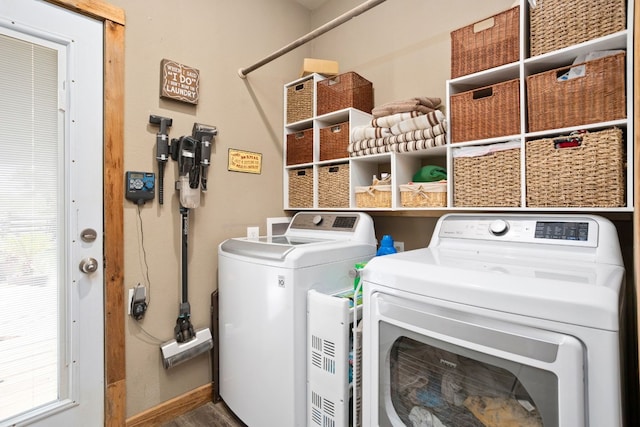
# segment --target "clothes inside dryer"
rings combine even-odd
[[[547,372],[496,358],[488,362],[468,357],[403,336],[396,340],[389,355],[390,387],[392,402],[396,412],[406,425],[422,425],[421,421],[435,417],[445,426],[463,425],[471,427],[483,427],[507,422],[524,426],[544,426],[540,408],[544,408],[548,412],[555,412],[555,407],[547,404],[554,400],[542,395],[540,400],[534,399],[517,376],[527,371],[528,380],[536,382],[535,389],[557,390],[557,378]],[[558,418],[551,413],[548,418]]]

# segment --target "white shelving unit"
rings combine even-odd
[[[522,210],[555,211],[632,212],[634,204],[633,119],[633,58],[634,54],[633,33],[634,1],[627,1],[627,29],[623,31],[534,57],[528,57],[529,47],[528,21],[529,17],[529,0],[520,0],[520,59],[516,62],[446,81],[446,101],[447,123],[450,127],[450,96],[456,94],[518,78],[520,86],[520,133],[493,138],[452,143],[450,128],[447,133],[448,140],[446,146],[406,153],[389,153],[367,156],[338,159],[327,162],[319,162],[319,128],[347,121],[353,126],[368,124],[371,119],[370,115],[354,109],[348,109],[321,116],[315,116],[317,99],[315,93],[313,97],[313,117],[296,123],[284,124],[284,140],[289,134],[313,127],[313,162],[305,164],[284,166],[284,209],[318,209],[318,167],[328,163],[349,165],[349,207],[342,209],[375,211],[416,210],[472,210],[495,209],[497,207],[454,206],[453,158],[452,150],[459,147],[485,145],[515,140],[520,141],[520,170],[521,200],[520,207],[500,207],[499,210],[516,211]],[[527,141],[563,135],[579,130],[598,131],[616,126],[623,130],[626,156],[626,170],[625,207],[527,207],[525,150]],[[528,76],[571,65],[576,57],[593,51],[621,49],[626,51],[626,119],[531,132],[527,128],[527,98],[526,81]],[[446,167],[449,172],[447,187],[447,207],[409,208],[401,206],[399,185],[408,183],[419,168],[427,163]],[[356,208],[355,187],[371,185],[372,176],[389,171],[392,176],[392,203],[390,208]],[[304,208],[290,207],[288,189],[289,169],[313,168],[313,207]],[[325,78],[316,74],[285,85],[285,118],[287,88],[311,77],[317,82]]]
[[[329,165],[349,165],[351,160],[347,157],[322,161],[320,159],[320,129],[348,122],[350,127],[365,125],[371,121],[372,115],[353,108],[348,108],[317,116],[316,112],[317,100],[317,90],[313,91],[313,117],[292,123],[285,123],[284,128],[284,159],[287,159],[286,146],[287,136],[304,130],[313,129],[313,153],[312,162],[292,165],[287,165],[285,160],[283,181],[284,201],[284,209],[291,209],[289,201],[289,171],[307,168],[313,168],[313,205],[310,209],[317,209],[322,208],[318,202],[318,168]],[[313,74],[286,84],[284,88],[285,122],[287,118],[286,110],[287,102],[287,89],[310,79],[314,79],[314,89],[317,82],[323,80],[324,76]],[[352,195],[349,204],[344,210],[356,204]],[[344,185],[350,185],[347,181]]]
[[[447,168],[452,178],[453,166],[452,150],[459,147],[482,145],[511,141],[515,139],[519,140],[521,145],[521,207],[508,208],[502,207],[501,210],[579,210],[621,212],[633,212],[633,173],[634,169],[633,154],[633,32],[634,1],[628,2],[627,13],[627,29],[616,33],[534,57],[525,56],[529,51],[529,36],[528,32],[529,4],[528,0],[521,0],[520,5],[520,61],[447,81],[447,112],[450,112],[450,103],[451,95],[472,90],[517,78],[520,80],[520,134],[487,139],[461,142],[452,144],[449,136],[447,147]],[[614,127],[623,129],[626,152],[626,202],[624,207],[542,207],[528,208],[526,201],[525,151],[527,141],[564,135],[579,130],[596,131]],[[596,51],[618,49],[626,51],[626,119],[531,132],[527,128],[527,101],[526,80],[528,76],[571,65],[577,56]],[[448,209],[454,209],[454,179],[448,179]]]

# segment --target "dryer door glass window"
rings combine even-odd
[[[556,407],[553,402],[557,401],[557,377],[549,372],[494,358],[487,362],[468,357],[402,336],[395,341],[389,354],[390,395],[394,410],[406,425],[438,425],[455,426],[481,427],[499,425],[513,425],[537,427],[557,425]],[[548,422],[543,422],[542,409]],[[527,381],[519,380],[521,374]],[[541,398],[540,403],[534,396]],[[430,419],[431,423],[423,424]]]
[[[585,424],[584,350],[580,341],[570,336],[507,321],[508,317],[482,316],[478,310],[473,314],[427,301],[406,299],[384,294],[374,294],[370,299],[371,310],[378,315],[373,327],[374,341],[379,348],[375,364],[377,373],[378,421],[379,426],[401,425],[434,425],[475,427],[519,425],[529,427],[554,427]]]

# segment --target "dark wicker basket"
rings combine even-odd
[[[626,29],[626,0],[536,0],[536,7],[530,7],[530,51],[532,57],[597,38]]]
[[[287,135],[286,160],[286,165],[292,165],[310,163],[313,161],[313,128]]]
[[[351,107],[369,113],[373,110],[373,87],[371,82],[354,72],[348,72],[334,77],[319,81],[317,84],[317,114],[321,115],[335,111]]]
[[[520,8],[518,6],[486,19],[451,32],[451,77],[455,78],[520,60],[519,41],[519,16]]]
[[[528,128],[530,132],[622,119],[626,117],[625,74],[625,52],[614,55],[590,61],[583,64],[585,68],[585,76],[559,81],[557,77],[578,64],[552,70],[527,77]]]
[[[525,151],[527,207],[625,207],[625,167],[622,130],[615,128],[611,128],[603,131],[527,141]]]
[[[350,126],[348,121],[346,122],[319,129],[320,157],[320,161],[331,160],[335,159],[348,158],[349,156],[348,150]]]
[[[520,99],[519,78],[470,91],[452,95],[450,101],[451,139],[452,143],[483,139],[502,136],[513,135],[520,133]]]

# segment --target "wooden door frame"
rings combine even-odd
[[[101,0],[45,0],[51,3],[104,22],[104,150],[104,190],[103,194],[104,212],[104,335],[105,356],[104,377],[105,385],[104,426],[120,427],[125,425],[126,415],[126,382],[124,310],[124,249],[123,226],[124,180],[123,176],[124,130],[124,34],[125,18],[124,11]]]

